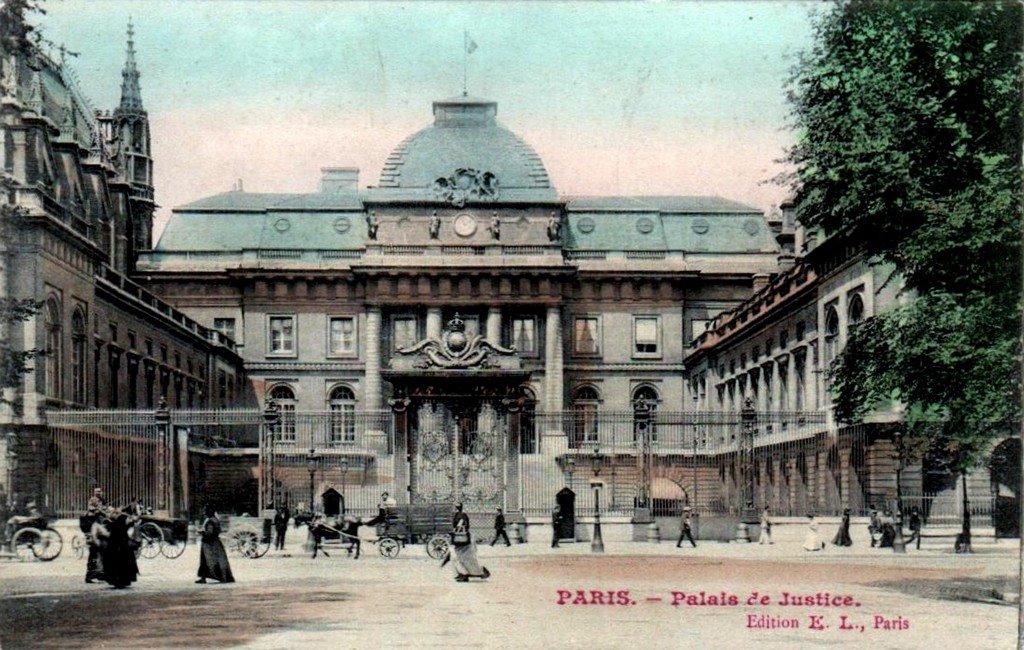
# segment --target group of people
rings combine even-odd
[[[86,515],[80,519],[81,529],[88,534],[88,556],[85,583],[103,581],[118,589],[126,588],[136,581],[140,573],[136,559],[136,553],[141,543],[138,531],[147,510],[137,498],[133,498],[126,507],[118,508],[108,505],[101,488],[96,487],[88,503]],[[200,559],[197,583],[206,583],[208,579],[220,582],[234,582],[226,552],[220,539],[221,527],[220,521],[212,507],[207,507],[205,511],[206,517],[202,525]]]
[[[893,514],[887,508],[880,516],[877,510],[871,509],[868,528],[872,548],[892,548],[896,539],[897,525]],[[818,524],[814,515],[808,515],[808,530],[802,547],[808,551],[821,551],[827,546],[818,533]],[[847,507],[843,512],[838,530],[832,540],[833,546],[850,547],[853,543],[850,533],[851,510]],[[909,516],[910,538],[906,541],[907,545],[916,542],[916,548],[920,549],[922,521],[918,508],[913,507]],[[768,507],[765,507],[762,517],[762,542],[763,544],[766,527],[770,531],[770,520],[768,520]]]

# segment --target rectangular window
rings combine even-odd
[[[135,350],[137,345],[137,334],[129,329],[128,334],[128,346],[130,350]]]
[[[517,317],[512,319],[511,328],[511,343],[521,355],[533,355],[537,354],[538,350],[536,335],[536,319],[532,317]]]
[[[356,352],[356,323],[354,317],[330,317],[328,327],[328,354],[332,356],[354,356]]]
[[[270,341],[269,352],[272,355],[290,355],[295,354],[295,316],[273,316],[269,318]]]
[[[113,343],[117,343],[118,337],[118,327],[116,323],[110,323],[109,325],[110,341]]]
[[[233,341],[235,340],[235,326],[236,322],[235,318],[215,318],[213,328]]]
[[[331,420],[330,433],[331,442],[338,444],[352,443],[355,442],[355,403],[334,402],[330,406],[330,416]]]
[[[395,350],[410,347],[418,342],[417,319],[411,316],[394,317],[393,326],[393,346]]]
[[[639,316],[634,318],[634,354],[637,356],[657,356],[659,353],[659,317],[653,316]]]
[[[574,353],[584,355],[596,355],[600,353],[600,335],[599,326],[600,322],[598,317],[576,317],[574,321]]]

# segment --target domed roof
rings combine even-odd
[[[465,96],[461,96],[433,103],[434,124],[421,130],[405,139],[390,154],[381,173],[379,188],[430,188],[438,178],[447,178],[460,169],[470,169],[495,175],[500,188],[551,188],[550,180],[542,161],[535,151],[520,138],[496,122],[497,106],[496,102]]]

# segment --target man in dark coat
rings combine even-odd
[[[502,508],[497,508],[497,512],[494,523],[495,533],[494,537],[490,545],[493,546],[499,538],[503,538],[507,547],[511,547],[511,544],[506,531],[506,523]]]
[[[911,512],[909,518],[909,527],[911,531],[911,537],[907,543],[916,542],[916,549],[920,550],[922,522],[918,508],[916,506],[911,508]]]
[[[136,581],[139,572],[135,556],[134,547],[128,533],[129,523],[127,513],[120,512],[111,514],[105,526],[96,526],[100,538],[100,551],[103,568],[103,579],[116,589],[123,589]]]
[[[559,548],[559,537],[562,518],[560,506],[556,505],[552,511],[552,525],[553,529],[552,534],[552,541],[551,548]]]
[[[290,511],[286,505],[276,511],[274,519],[275,537],[275,550],[284,550],[286,532],[290,517]]]
[[[677,548],[680,548],[684,539],[688,539],[692,546],[696,548],[696,544],[692,533],[691,520],[691,507],[684,507],[680,523],[680,534],[677,543]]]

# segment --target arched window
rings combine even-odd
[[[86,330],[84,316],[80,310],[76,310],[73,315],[71,323],[72,345],[71,351],[73,400],[76,404],[85,405],[86,399]]]
[[[659,397],[658,393],[652,386],[646,385],[641,385],[633,392],[634,424],[634,440],[637,440],[640,432],[637,423],[636,412],[640,404],[641,400],[645,403],[650,415],[648,423],[650,438],[653,443],[657,439],[656,422],[656,412],[658,407]]]
[[[355,443],[355,395],[351,388],[344,386],[337,386],[331,392],[329,396],[330,424],[330,442],[334,444]]]
[[[61,319],[59,306],[55,298],[51,298],[47,301],[44,316],[44,323],[46,343],[46,353],[44,365],[45,378],[43,383],[47,396],[60,399],[61,395],[61,376],[62,372],[61,365],[62,354],[61,337]]]
[[[573,414],[574,424],[573,428],[574,436],[570,443],[576,448],[587,443],[596,443],[598,439],[598,410],[600,399],[599,393],[593,386],[583,386],[576,390],[573,397]]]
[[[860,293],[855,293],[850,296],[848,304],[848,321],[851,326],[860,323],[864,318],[864,304],[863,299]]]
[[[839,340],[839,316],[835,305],[831,305],[826,309],[824,327],[825,349],[825,360],[826,364],[830,363],[836,356],[838,352]]]
[[[271,390],[270,397],[278,406],[280,413],[280,421],[277,427],[277,441],[282,442],[296,442],[296,419],[295,415],[296,405],[295,394],[291,387],[284,385],[278,385]]]

